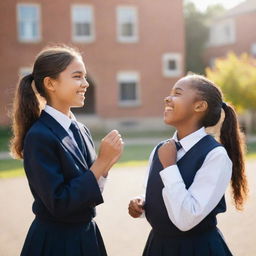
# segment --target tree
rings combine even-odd
[[[215,5],[209,6],[205,12],[201,12],[196,8],[195,4],[189,1],[185,1],[184,6],[185,27],[186,43],[186,72],[191,71],[195,73],[200,73],[200,74],[204,73],[205,65],[203,59],[203,53],[208,39],[209,29],[209,23],[212,18],[216,16],[221,14],[225,9],[219,5]]]
[[[256,109],[256,59],[252,58],[252,57],[245,53],[238,56],[230,52],[226,57],[217,59],[215,63],[215,67],[211,68],[206,68],[206,75],[209,79],[213,81],[221,88],[224,95],[225,101],[231,102],[239,113],[243,113],[245,112],[250,113],[249,117],[249,121],[244,120],[245,126],[247,126],[249,133],[255,125]]]
[[[238,110],[243,111],[248,109],[252,110],[256,110],[256,60],[245,53],[239,56],[231,52],[225,57],[217,59],[216,58],[215,67],[211,68],[206,68],[206,74],[209,79],[214,81],[218,86],[220,86],[225,96],[226,100],[231,102]]]

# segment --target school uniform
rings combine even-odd
[[[161,142],[152,152],[150,158],[150,163],[147,178],[145,205],[145,215],[152,228],[147,241],[143,254],[143,256],[226,256],[232,255],[225,242],[221,233],[218,229],[216,215],[226,211],[226,206],[224,194],[230,180],[232,172],[232,164],[224,147],[220,144],[211,136],[206,134],[205,129],[203,128],[187,136],[179,141],[181,147],[177,153],[177,164],[164,169],[158,157],[158,150],[164,142]],[[173,138],[177,143],[177,132]]]
[[[94,147],[91,136],[88,129],[80,123],[70,119],[65,115],[50,106],[46,106],[39,118],[30,129],[26,135],[24,142],[24,166],[30,189],[34,198],[32,209],[35,215],[35,219],[32,224],[27,235],[21,254],[21,256],[88,256],[105,256],[107,255],[101,235],[97,226],[93,219],[95,216],[95,207],[103,202],[102,191],[106,180],[102,177],[97,181],[90,168],[96,157]],[[75,141],[76,134],[71,130],[72,124],[75,125],[81,140],[84,144],[82,150],[79,146],[80,141]]]

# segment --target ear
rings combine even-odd
[[[56,91],[55,90],[55,82],[52,78],[48,77],[45,77],[44,80],[44,85],[47,91],[52,92]]]
[[[208,103],[205,101],[197,101],[194,106],[194,111],[197,112],[204,112],[206,111],[208,107]]]

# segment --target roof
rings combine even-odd
[[[217,20],[221,19],[235,16],[243,14],[252,12],[256,12],[256,0],[247,0],[243,2],[232,8],[228,10],[222,15],[218,17],[215,18],[215,20]]]

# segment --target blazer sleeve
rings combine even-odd
[[[99,204],[103,203],[102,195],[96,179],[94,175],[90,170],[82,171],[78,176],[68,181],[64,180],[64,177],[62,173],[62,166],[66,164],[61,158],[64,154],[68,154],[61,148],[61,145],[57,139],[51,134],[30,133],[27,136],[24,143],[24,165],[27,177],[30,185],[40,198],[52,215],[58,217],[63,217],[90,207],[94,207]],[[62,150],[64,152],[58,152]],[[75,167],[75,161],[74,163],[74,169]]]

